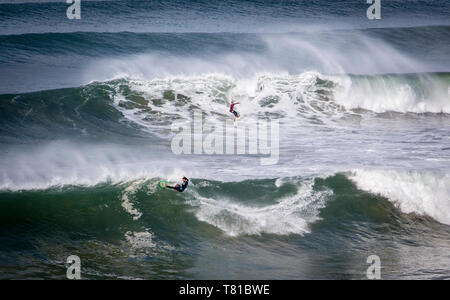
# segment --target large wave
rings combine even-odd
[[[42,134],[44,129],[54,131],[67,129],[82,135],[87,130],[94,130],[105,135],[108,131],[125,132],[116,128],[122,118],[136,125],[153,132],[158,131],[170,132],[168,125],[177,120],[191,120],[193,110],[200,110],[210,119],[225,118],[227,114],[227,107],[232,99],[240,102],[239,110],[248,118],[265,117],[295,119],[299,121],[326,123],[351,115],[365,116],[361,109],[377,113],[388,112],[411,113],[450,113],[450,95],[448,91],[450,77],[449,73],[362,76],[356,75],[327,75],[312,71],[297,75],[277,74],[261,74],[245,80],[222,74],[209,74],[198,76],[174,76],[150,80],[134,79],[120,79],[104,82],[96,82],[80,88],[60,90],[18,95],[3,95],[1,104],[2,108],[2,139],[7,135],[16,135],[26,127],[24,134],[30,136]],[[59,109],[59,115],[56,119],[53,115],[55,109]],[[35,101],[43,97],[42,101]]]
[[[387,112],[412,113],[450,113],[450,95],[448,89],[450,78],[449,73],[435,74],[386,75],[365,76],[326,75],[311,71],[296,75],[266,74],[247,79],[236,79],[225,75],[213,74],[203,76],[171,77],[164,79],[155,79],[150,81],[130,80],[126,90],[116,87],[115,105],[122,112],[137,122],[137,119],[148,119],[146,113],[151,107],[151,114],[174,115],[187,119],[192,109],[199,109],[208,115],[223,115],[224,107],[232,100],[241,101],[240,109],[246,116],[271,115],[280,117],[315,118],[325,122],[330,119],[337,119],[343,115],[355,113],[355,109],[362,109],[378,113]]]
[[[395,206],[407,219],[409,214],[432,218],[438,222],[450,225],[448,189],[449,176],[430,172],[419,172],[371,170],[362,169],[328,176],[296,177],[225,182],[199,178],[191,178],[191,183],[187,192],[179,193],[162,189],[158,185],[159,177],[143,176],[137,180],[112,182],[93,185],[84,185],[85,181],[79,180],[75,185],[57,186],[41,189],[23,189],[19,192],[0,191],[4,199],[34,196],[39,199],[46,195],[59,198],[63,201],[68,201],[86,193],[94,195],[100,199],[109,199],[105,210],[111,205],[115,210],[120,206],[124,213],[122,223],[129,223],[126,218],[139,224],[149,218],[148,214],[157,214],[158,218],[164,218],[167,212],[163,205],[184,205],[183,214],[195,216],[196,220],[214,227],[229,236],[270,234],[283,235],[297,234],[302,235],[311,232],[311,225],[325,218],[337,218],[341,210],[345,208],[347,217],[356,218],[362,213],[369,214],[363,219],[368,220],[373,217],[390,218]],[[382,203],[387,200],[393,203],[392,209]],[[157,203],[157,211],[151,211],[151,207]],[[176,181],[177,176],[171,175],[169,179]],[[95,205],[92,209],[105,209]],[[64,216],[71,211],[63,211]],[[374,211],[373,204],[378,207]]]

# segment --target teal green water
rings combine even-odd
[[[227,183],[192,179],[188,192],[180,193],[159,188],[157,179],[119,184],[104,184],[93,187],[75,187],[55,188],[39,191],[1,192],[0,227],[2,278],[35,278],[60,279],[65,277],[65,260],[71,253],[81,257],[83,278],[90,279],[126,278],[167,279],[233,279],[252,278],[256,279],[319,278],[363,279],[366,266],[365,259],[372,253],[378,253],[385,265],[396,264],[396,272],[386,271],[385,278],[397,278],[399,272],[407,272],[416,261],[414,257],[408,258],[400,249],[423,249],[424,260],[440,253],[444,258],[450,247],[448,240],[449,228],[429,218],[404,214],[385,198],[359,190],[343,173],[331,177],[313,179],[312,193],[331,192],[315,199],[294,213],[296,221],[316,219],[300,234],[286,234],[264,233],[264,225],[252,225],[250,213],[244,207],[270,208],[288,197],[296,195],[303,185],[301,178],[292,178],[280,185],[270,179]],[[220,209],[206,221],[201,221],[201,202],[196,202],[195,198],[210,199],[225,196],[234,207],[217,201],[214,205]],[[405,278],[445,278],[449,274],[436,262],[433,276],[416,270]],[[129,209],[123,209],[124,199],[128,199],[134,209],[142,215],[134,221]],[[213,226],[214,222],[228,222],[228,233]],[[241,230],[237,236],[230,234],[232,229]],[[440,245],[431,251],[425,250],[431,245]],[[262,230],[252,234],[250,230]]]

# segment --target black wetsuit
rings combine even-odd
[[[181,186],[177,184],[175,187],[169,186],[166,187],[169,188],[179,191],[177,192],[182,192],[187,188],[189,181],[189,179],[188,179],[184,182],[183,182]]]

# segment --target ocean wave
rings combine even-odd
[[[237,109],[249,122],[259,118],[289,120],[298,124],[322,124],[335,126],[340,119],[372,117],[368,112],[381,113],[387,112],[414,113],[450,114],[449,73],[439,73],[376,75],[326,75],[312,70],[296,75],[266,73],[249,78],[240,79],[224,74],[207,74],[196,76],[173,76],[149,80],[125,78],[102,82],[95,82],[79,88],[66,89],[15,95],[2,95],[0,103],[0,140],[10,143],[19,140],[21,144],[28,139],[45,139],[50,135],[55,139],[77,136],[109,139],[113,136],[143,136],[142,130],[146,133],[157,134],[164,138],[171,137],[170,125],[175,122],[192,122],[193,111],[202,111],[206,121],[214,123],[222,122],[229,117],[228,107],[231,100],[240,102]],[[55,109],[58,114],[55,118]]]
[[[207,223],[219,228],[227,234],[231,236],[246,235],[252,235],[266,233],[283,235],[290,234],[302,234],[310,232],[308,225],[318,219],[319,209],[323,207],[328,197],[332,194],[332,190],[316,191],[313,189],[314,179],[300,180],[296,181],[291,179],[287,183],[296,187],[296,191],[291,195],[287,195],[278,199],[275,199],[276,203],[264,206],[255,204],[251,205],[247,205],[225,198],[210,198],[197,195],[191,203],[197,208],[196,215],[199,220]],[[247,188],[252,189],[251,184]],[[274,190],[280,189],[274,186]]]
[[[301,122],[306,122],[327,124],[333,121],[352,116],[364,117],[362,110],[378,113],[390,112],[407,113],[450,113],[450,95],[448,89],[450,78],[449,73],[363,76],[351,75],[326,75],[312,71],[297,75],[269,74],[262,74],[249,79],[237,79],[221,74],[211,74],[200,76],[172,77],[147,81],[131,79],[125,89],[114,83],[117,92],[114,98],[114,105],[128,120],[152,131],[159,127],[167,125],[166,121],[191,121],[193,110],[201,110],[209,121],[226,118],[225,108],[231,100],[240,102],[239,111],[248,118],[262,117],[295,120]]]
[[[348,177],[355,182],[358,188],[373,193],[381,195],[394,203],[402,212],[428,216],[444,224],[450,225],[450,174],[437,174],[429,172],[411,171],[379,170],[356,170]]]
[[[339,89],[335,95],[336,102],[343,105],[348,109],[360,108],[379,113],[390,111],[404,113],[450,113],[450,92],[449,88],[450,76],[447,72],[440,74],[421,74],[399,75],[365,76],[349,77],[336,79],[341,83]]]

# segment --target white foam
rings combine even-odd
[[[142,215],[142,213],[134,207],[133,203],[131,202],[131,198],[136,192],[141,187],[144,180],[140,180],[133,182],[126,188],[124,190],[122,194],[122,206],[133,218],[133,220],[138,220]]]
[[[442,223],[450,225],[450,174],[438,174],[427,172],[409,171],[396,171],[392,170],[388,171],[380,170],[355,170],[350,177],[356,184],[358,188],[370,192],[382,195],[397,205],[402,212],[407,213],[415,213],[421,215],[427,215]]]
[[[126,240],[130,243],[132,248],[134,249],[147,248],[153,248],[157,245],[153,241],[153,234],[148,231],[139,232],[135,232],[127,231],[125,235]]]
[[[297,110],[293,106],[293,102],[301,102],[317,112],[316,106],[310,104],[317,104],[313,88],[317,74],[339,74],[343,79],[336,76],[332,79],[341,84],[341,89],[336,93],[337,103],[349,109],[356,108],[364,108],[379,112],[391,110],[402,112],[449,112],[448,92],[435,86],[431,87],[432,95],[424,98],[420,95],[416,94],[410,85],[401,83],[390,85],[381,78],[378,83],[354,82],[344,74],[376,74],[415,73],[427,71],[425,66],[381,40],[354,32],[350,35],[345,34],[341,36],[317,35],[305,37],[293,34],[263,35],[257,37],[264,47],[257,54],[246,51],[236,51],[218,54],[183,56],[150,52],[141,54],[100,60],[85,70],[86,81],[116,78],[135,78],[135,88],[146,93],[151,100],[153,96],[160,98],[163,91],[169,89],[192,98],[193,103],[207,112],[222,113],[227,111],[222,106],[233,99],[249,103],[239,108],[245,113],[280,110],[287,115]],[[273,109],[259,107],[258,101],[267,96],[276,96],[281,100]],[[161,107],[151,106],[156,111],[185,115],[180,108],[166,103]],[[321,105],[335,109],[336,103],[322,101]],[[424,86],[429,85],[425,78]]]
[[[330,76],[329,78],[339,84],[335,91],[335,101],[339,104],[349,109],[361,108],[379,113],[390,111],[405,113],[409,112],[416,113],[424,113],[428,112],[435,113],[450,113],[450,93],[448,93],[448,87],[432,76],[421,75],[416,82],[404,80],[398,77],[391,76],[364,78],[352,78],[345,76]],[[419,85],[416,89],[413,84]]]
[[[125,119],[141,126],[153,134],[164,131],[161,137],[170,138],[171,134],[167,134],[167,124],[168,120],[187,123],[192,122],[192,107],[199,109],[203,112],[204,122],[215,124],[219,122],[223,123],[227,118],[232,119],[231,114],[227,111],[231,100],[240,102],[235,108],[244,117],[244,122],[249,123],[254,122],[259,118],[268,114],[285,118],[296,119],[292,122],[307,122],[311,119],[320,120],[324,123],[337,119],[347,112],[340,106],[328,99],[324,99],[317,93],[317,89],[333,91],[331,87],[316,87],[317,78],[325,77],[318,72],[308,71],[298,75],[276,74],[257,74],[253,77],[244,79],[231,77],[224,74],[207,74],[196,76],[173,76],[148,80],[130,79],[129,84],[132,91],[142,95],[145,99],[150,100],[146,106],[127,108],[122,103],[131,102],[117,89],[113,104],[123,115]],[[172,91],[176,98],[183,96],[190,98],[186,104],[180,106],[180,101],[168,101],[163,98],[166,91]],[[152,103],[151,99],[164,99],[156,105]],[[148,109],[152,111],[152,115],[148,114]]]
[[[125,238],[129,248],[126,251],[129,257],[135,258],[136,257],[144,257],[153,256],[158,254],[158,252],[162,250],[163,253],[167,253],[167,251],[173,251],[175,248],[163,242],[155,242],[156,239],[154,235],[148,228],[143,231],[137,232],[129,231],[125,233]]]
[[[326,198],[330,195],[331,191],[324,191],[318,192],[313,190],[313,185],[314,181],[312,179],[304,182],[297,182],[298,189],[295,195],[279,199],[278,203],[265,206],[252,206],[234,202],[227,199],[215,199],[207,198],[196,195],[196,200],[190,203],[197,207],[196,215],[199,220],[206,222],[221,229],[229,236],[235,236],[248,234],[251,235],[265,233],[269,233],[282,235],[293,234],[303,234],[309,232],[308,224],[318,219],[319,209],[324,206]]]

